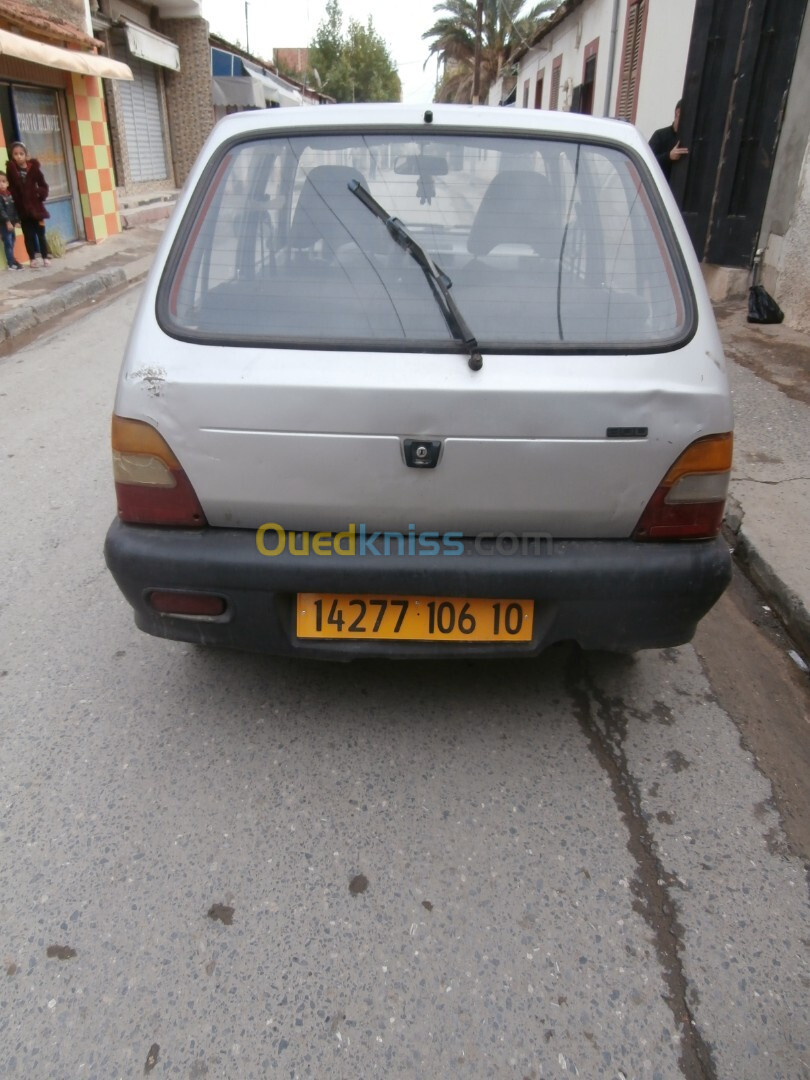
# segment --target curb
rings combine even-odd
[[[733,551],[734,558],[774,611],[804,658],[810,657],[810,613],[800,596],[785,583],[763,553],[749,539],[741,527],[734,538]]]
[[[26,335],[26,342],[30,339],[32,331],[45,330],[49,322],[61,315],[96,299],[105,293],[137,282],[145,277],[153,259],[148,257],[136,261],[128,266],[111,268],[86,275],[59,287],[52,292],[22,305],[8,315],[0,316],[0,345],[9,345],[15,339]]]
[[[737,498],[729,494],[723,524],[723,534],[730,547],[733,560],[769,605],[804,658],[810,659],[810,614],[804,601],[793,589],[788,586],[763,552],[747,534],[744,527],[745,510]]]

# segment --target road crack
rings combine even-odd
[[[810,480],[810,476],[805,476],[791,477],[778,480],[772,480],[760,479],[744,476],[732,476],[731,483],[752,483],[769,486],[777,486],[788,483],[797,482],[805,482]]]
[[[681,958],[682,927],[677,919],[670,890],[680,885],[677,878],[666,870],[656,852],[656,847],[642,811],[639,787],[629,768],[624,746],[627,731],[628,709],[623,699],[606,695],[595,683],[588,668],[587,656],[575,652],[567,664],[566,683],[575,714],[593,754],[609,778],[615,802],[627,831],[627,848],[637,865],[637,872],[630,884],[634,909],[649,926],[667,991],[664,999],[671,1011],[680,1036],[680,1068],[687,1080],[716,1080],[717,1074],[711,1050],[700,1033],[688,1000],[689,987]]]

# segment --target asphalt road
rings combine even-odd
[[[715,657],[712,679],[692,646],[624,660],[556,648],[538,662],[321,665],[205,651],[140,635],[104,566],[101,543],[114,510],[107,434],[118,364],[137,296],[132,292],[0,363],[0,566],[0,1075],[30,1079],[162,1076],[226,1078],[300,1077],[717,1078],[759,1080],[810,1076],[810,990],[807,877],[802,858],[787,844],[769,781],[743,744],[727,688],[762,661],[756,636],[728,621],[727,659]],[[778,686],[761,705],[760,721],[778,720]]]

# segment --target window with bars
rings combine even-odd
[[[559,93],[561,76],[562,54],[553,61],[552,67],[549,106],[550,111],[559,109]]]
[[[616,114],[617,118],[633,122],[636,116],[637,96],[641,57],[646,19],[648,0],[630,0],[628,8]]]

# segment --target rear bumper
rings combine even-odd
[[[462,555],[264,556],[258,552],[254,530],[212,528],[194,530],[125,525],[115,520],[106,536],[105,559],[118,585],[134,610],[137,626],[149,634],[190,642],[273,654],[341,660],[363,657],[495,657],[536,655],[556,641],[571,640],[588,649],[619,651],[676,646],[690,640],[700,619],[722,594],[731,577],[731,558],[723,539],[682,543],[634,543],[630,541],[555,541],[543,554],[480,552],[470,542]],[[535,621],[532,641],[523,643],[474,643],[301,640],[295,634],[295,599],[298,592],[362,593],[534,599]],[[175,589],[215,593],[227,599],[227,613],[212,622],[158,614],[147,603],[150,591]]]

